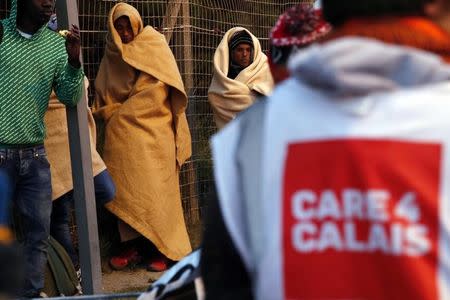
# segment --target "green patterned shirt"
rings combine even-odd
[[[82,93],[83,73],[82,69],[76,69],[68,64],[68,57],[65,49],[64,38],[44,26],[29,39],[22,37],[17,30],[16,25],[15,0],[13,0],[13,9],[9,19],[2,20],[4,31],[3,41],[0,45],[0,144],[26,145],[43,143],[45,136],[44,116],[47,109],[50,95],[53,88],[61,102],[69,106],[75,106],[81,97]]]

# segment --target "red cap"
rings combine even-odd
[[[313,42],[329,33],[331,29],[331,25],[324,20],[322,16],[322,10],[316,9],[310,4],[302,3],[288,9],[285,13],[281,15],[270,33],[270,40],[271,44],[278,47],[295,46],[305,46]]]

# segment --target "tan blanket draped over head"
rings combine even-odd
[[[95,83],[96,91],[96,100],[94,106],[94,115],[105,120],[105,133],[104,160],[116,184],[117,191],[116,198],[107,205],[108,209],[135,230],[153,242],[162,253],[171,259],[178,260],[190,253],[191,249],[183,214],[179,184],[179,171],[181,166],[191,155],[191,138],[185,112],[187,105],[187,95],[174,57],[163,35],[148,26],[144,28],[141,17],[136,9],[126,3],[118,3],[111,11],[109,17],[109,32],[105,51]],[[122,16],[129,16],[135,37],[133,41],[123,45],[120,38],[114,27],[113,22]]]
[[[65,105],[61,103],[53,92],[50,98],[48,109],[45,116],[46,133],[45,146],[51,170],[52,180],[52,199],[55,200],[73,189],[72,175],[67,123],[66,110]],[[107,168],[96,150],[96,129],[94,120],[90,109],[88,106],[88,119],[90,134],[90,141],[93,173],[94,177]],[[88,81],[85,77],[86,88],[88,85]]]
[[[208,93],[208,99],[212,106],[217,127],[220,129],[233,119],[240,112],[244,110],[253,104],[259,94],[265,96],[269,95],[273,88],[274,84],[266,55],[262,52],[260,44],[257,38],[247,30],[241,27],[236,27],[231,29],[225,34],[214,55],[213,78]],[[230,54],[228,43],[233,34],[243,30],[247,31],[252,38],[254,46],[254,58],[252,64],[240,72],[238,76],[233,80],[228,77]]]

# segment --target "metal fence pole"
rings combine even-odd
[[[101,269],[96,211],[92,167],[90,143],[88,123],[87,117],[86,94],[85,89],[83,89],[83,97],[79,104],[73,108],[67,108],[68,127],[74,189],[74,193],[76,216],[79,240],[79,250],[82,275],[83,289],[85,294],[98,294],[102,292],[101,275]],[[58,0],[56,4],[59,28],[68,29],[70,24],[79,25],[77,1],[73,0]]]
[[[189,102],[186,113],[187,113],[188,119],[195,115],[195,103],[191,102],[194,94],[194,80],[193,76],[194,72],[194,53],[192,39],[193,38],[192,29],[190,9],[190,0],[181,0],[182,8],[183,40],[183,76],[186,92],[188,96]],[[187,188],[187,192],[189,196],[190,207],[189,216],[189,226],[197,223],[200,219],[198,194],[197,191],[198,190],[194,163],[191,158],[191,163],[186,164],[185,170],[187,179],[189,184]],[[191,134],[193,141],[199,141],[197,130],[191,130]],[[193,155],[198,152],[194,143],[192,146]]]

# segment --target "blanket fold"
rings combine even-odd
[[[46,138],[44,142],[51,169],[52,181],[52,200],[55,200],[62,196],[73,189],[73,185],[68,135],[68,128],[65,104],[60,103],[53,91],[49,101],[49,106],[45,116],[46,132]],[[90,109],[88,106],[88,121],[90,136],[90,141],[93,175],[97,175],[106,169],[105,164],[96,150],[96,126]],[[85,86],[88,87],[88,81],[85,77]]]

